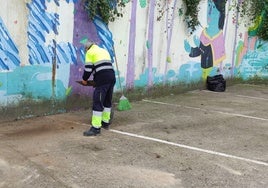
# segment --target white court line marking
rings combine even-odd
[[[153,141],[170,145],[175,146],[182,148],[188,149],[201,152],[224,157],[229,158],[236,159],[260,165],[268,166],[268,163],[260,161],[254,160],[236,156],[223,153],[199,148],[185,145],[171,142],[155,138],[139,135],[131,133],[129,133],[112,129],[108,130],[115,133],[116,133],[133,137],[140,138],[147,140]],[[63,120],[57,119],[57,121],[67,122],[72,123],[79,125],[84,125],[88,126],[87,124],[71,121],[67,120]]]
[[[244,95],[235,95],[233,96],[247,98],[251,99],[264,100],[268,100],[267,98],[257,97],[250,96]],[[214,93],[215,94],[219,94],[222,92],[215,92],[207,90],[202,90],[202,92]]]
[[[268,99],[259,97],[255,97],[242,95],[235,95],[239,97],[240,97],[253,99],[262,100],[267,100],[268,102]]]
[[[111,132],[115,132],[116,133],[133,137],[140,138],[147,140],[153,141],[170,145],[178,147],[192,150],[201,152],[210,154],[224,157],[228,158],[235,159],[239,160],[256,164],[266,166],[268,166],[268,163],[260,161],[249,159],[232,155],[227,154],[219,152],[203,149],[195,147],[185,145],[171,142],[155,138],[139,135],[131,133],[129,133],[121,131],[110,129]]]
[[[149,103],[151,103],[165,105],[179,107],[181,107],[191,109],[203,111],[208,112],[214,112],[222,114],[234,116],[247,118],[252,119],[264,121],[268,121],[268,119],[264,118],[257,117],[253,116],[251,116],[240,114],[224,112],[216,110],[212,110],[204,109],[196,107],[185,106],[174,104],[167,103],[156,101],[147,100],[143,99],[142,101]]]

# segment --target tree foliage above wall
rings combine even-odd
[[[246,26],[249,27],[249,36],[257,36],[264,40],[268,40],[268,0],[228,0],[233,2],[234,6],[233,4],[234,11],[238,11],[240,16],[245,19],[242,19]],[[122,11],[126,3],[131,2],[128,0],[84,0],[85,5],[85,9],[88,13],[89,19],[93,19],[97,16],[101,17],[104,22],[108,24],[109,22],[113,22],[118,17],[123,17]],[[184,16],[184,20],[187,26],[191,32],[196,30],[196,27],[200,24],[198,18],[199,9],[199,5],[202,0],[183,0],[184,8],[178,11]],[[166,0],[158,0],[161,1],[168,1]],[[223,0],[225,3],[227,0]]]
[[[96,16],[100,16],[105,23],[107,23],[115,21],[115,18],[119,17],[123,17],[122,10],[125,6],[126,0],[84,0],[85,9],[87,12],[90,19],[93,20]]]
[[[233,7],[235,12],[237,10],[242,19],[242,21],[249,29],[249,36],[258,36],[259,38],[267,41],[268,39],[268,0],[228,0],[230,1],[235,5],[231,7]],[[198,16],[199,10],[198,5],[199,7],[199,3],[203,0],[183,0],[185,7],[185,12],[184,14],[187,25],[193,32],[199,24]],[[223,3],[227,1],[227,0],[222,0]]]
[[[201,0],[183,0],[184,6],[185,6],[184,17],[186,19],[184,19],[186,23],[188,28],[192,31],[195,31],[197,26],[201,23],[199,22],[198,18],[199,8],[199,2],[200,4]],[[181,12],[183,12],[182,10]]]
[[[257,36],[262,39],[264,40],[268,40],[268,0],[239,0],[236,8],[240,14],[246,26],[249,26],[249,35],[252,36]]]

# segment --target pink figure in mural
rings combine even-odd
[[[214,66],[218,66],[226,57],[225,52],[225,43],[224,39],[223,30],[225,18],[225,8],[226,0],[208,0],[207,21],[208,25],[202,32],[199,39],[195,35],[194,40],[196,47],[191,47],[187,40],[184,41],[184,45],[185,49],[189,54],[190,57],[196,57],[201,56],[201,67],[203,71],[202,78],[205,81],[207,77],[211,71]]]

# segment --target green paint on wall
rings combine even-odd
[[[72,91],[72,87],[68,87],[66,90],[65,94],[67,95],[65,96],[69,96],[70,95]]]
[[[241,41],[239,41],[236,54],[235,66],[237,67],[239,64],[241,60],[240,61],[239,56],[242,52],[244,47],[244,43]]]
[[[150,49],[150,43],[147,39],[146,44],[147,49]]]
[[[145,0],[141,0],[139,1],[141,8],[145,8],[147,4],[147,1]]]
[[[85,44],[88,40],[88,38],[87,37],[83,37],[80,41],[81,44]]]
[[[171,63],[171,57],[169,55],[166,60],[168,63]]]
[[[256,36],[260,27],[262,27],[263,21],[263,17],[265,13],[265,10],[263,10],[260,16],[257,17],[253,26],[248,29],[248,32],[249,36]]]

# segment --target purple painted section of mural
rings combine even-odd
[[[73,43],[74,45],[77,49],[77,64],[75,65],[71,65],[70,70],[70,77],[69,84],[72,88],[72,93],[79,94],[88,94],[90,91],[89,87],[83,87],[75,82],[77,80],[81,80],[82,78],[84,67],[84,51],[82,41],[88,39],[93,40],[97,42],[98,39],[96,30],[94,24],[89,19],[87,13],[84,9],[84,5],[83,0],[79,0],[75,5],[74,10],[74,24],[73,39]]]
[[[151,0],[150,2],[149,9],[149,20],[148,37],[149,48],[148,51],[148,85],[150,88],[153,84],[153,42],[154,24],[154,20],[155,4],[155,0]]]
[[[128,60],[126,80],[126,87],[128,88],[132,88],[134,87],[135,73],[135,50],[136,32],[136,18],[137,4],[137,0],[133,0],[132,3],[131,18],[130,25],[129,42],[128,56]]]

